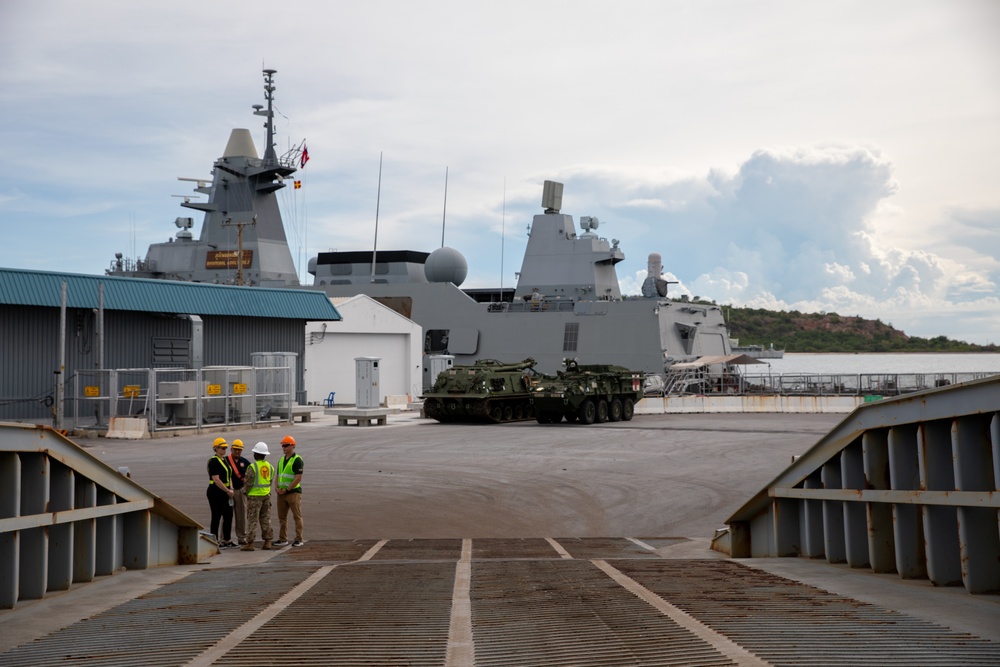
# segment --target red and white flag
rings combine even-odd
[[[303,143],[303,147],[300,160],[300,168],[304,168],[309,159],[308,148]]]

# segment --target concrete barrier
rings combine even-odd
[[[105,437],[112,439],[145,439],[150,437],[147,420],[143,418],[134,418],[120,417],[110,419],[109,428]]]
[[[408,410],[409,408],[410,397],[407,395],[387,395],[385,398],[385,403],[386,407],[401,410]]]
[[[810,414],[849,413],[864,402],[864,398],[860,396],[769,396],[749,395],[745,396],[725,395],[714,396],[704,395],[690,395],[692,396],[645,397],[636,404],[635,410],[636,414],[713,413],[801,413]]]

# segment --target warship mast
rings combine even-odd
[[[118,254],[106,274],[161,279],[273,287],[300,286],[275,193],[285,187],[285,180],[297,171],[298,147],[279,157],[275,151],[274,98],[276,69],[263,69],[266,105],[253,105],[254,115],[263,117],[266,134],[263,158],[259,157],[249,129],[233,129],[222,156],[215,161],[210,186],[208,179],[182,178],[178,180],[196,182],[194,192],[208,197],[208,201],[192,201],[188,195],[180,206],[205,213],[200,237],[196,241],[188,230],[193,226],[192,218],[178,218],[175,223],[181,230],[170,240],[150,246],[145,259],[124,260]]]

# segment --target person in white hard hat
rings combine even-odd
[[[264,459],[270,454],[266,443],[258,442],[253,448],[254,461],[247,467],[245,484],[247,500],[246,544],[240,548],[244,551],[253,551],[256,534],[256,529],[259,521],[263,543],[262,549],[268,550],[272,549],[273,530],[271,524],[271,507],[270,498],[271,488],[274,476],[274,467]]]

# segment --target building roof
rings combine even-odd
[[[97,309],[99,299],[99,285],[103,285],[103,306],[105,310],[227,316],[263,317],[308,320],[342,320],[341,316],[324,292],[316,290],[230,286],[188,282],[92,275],[0,268],[0,305],[16,305],[60,308],[62,283],[67,285],[66,305],[70,308]]]

